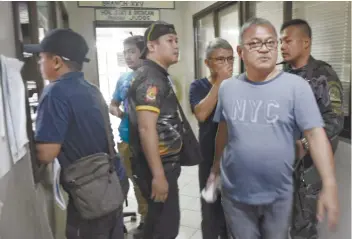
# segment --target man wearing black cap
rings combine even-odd
[[[45,164],[53,162],[57,158],[63,170],[77,160],[87,156],[102,152],[109,153],[107,136],[104,124],[104,119],[101,112],[102,96],[98,88],[86,81],[82,72],[83,62],[89,61],[86,57],[88,46],[82,36],[69,29],[57,29],[48,33],[39,45],[24,45],[24,51],[31,53],[40,53],[40,70],[43,78],[51,82],[44,89],[40,99],[37,115],[35,136],[38,160]],[[123,238],[123,228],[120,209],[114,211],[105,216],[90,220],[83,219],[73,202],[73,196],[69,194],[69,199],[67,211],[66,239],[102,239]],[[125,171],[117,159],[116,169],[120,179],[125,178]],[[68,191],[68,185],[63,183],[64,190]]]
[[[148,212],[145,220],[143,238],[148,239],[156,238],[167,239],[176,238],[178,234],[180,219],[178,185],[177,180],[180,174],[180,152],[182,147],[181,124],[177,109],[177,102],[167,70],[173,64],[177,63],[179,54],[177,34],[173,25],[163,22],[157,21],[148,28],[145,33],[146,46],[141,55],[141,59],[146,59],[141,67],[135,73],[128,97],[129,107],[130,137],[130,145],[133,156],[132,167],[137,182],[144,196],[148,201]]]

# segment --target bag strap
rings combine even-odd
[[[111,137],[111,133],[109,116],[106,104],[102,95],[99,90],[100,96],[100,110],[104,120],[104,126],[108,144],[110,159],[111,164],[115,156],[115,153],[113,143]],[[113,164],[112,165],[113,167]]]
[[[171,88],[173,94],[176,100],[177,104],[177,106],[181,115],[182,121],[183,122],[187,122],[188,124],[188,121],[179,102],[179,101],[173,88],[170,77],[168,75],[169,84]]]
[[[307,80],[311,81],[310,80],[312,79],[314,67],[314,64],[308,64],[307,75],[306,76]]]

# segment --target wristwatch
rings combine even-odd
[[[301,143],[302,143],[304,149],[307,151],[309,150],[309,144],[306,138],[305,137],[301,139]]]

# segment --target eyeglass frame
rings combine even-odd
[[[262,49],[262,48],[264,44],[266,48],[270,51],[277,49],[279,42],[278,40],[271,40],[273,39],[265,41],[264,42],[259,40],[257,42],[251,41],[252,42],[243,43],[243,45],[245,45],[249,47],[248,51],[260,51],[258,50]],[[252,44],[250,43],[261,44],[260,47],[252,48],[251,48],[249,44]],[[270,48],[266,45],[271,41],[273,41],[275,44],[275,46],[271,48]]]
[[[233,63],[235,59],[235,57],[234,56],[231,56],[227,57],[219,57],[213,58],[211,57],[206,59],[211,60],[215,60],[215,63],[222,64],[226,63],[224,62]],[[219,62],[220,61],[222,62]]]

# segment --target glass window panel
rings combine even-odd
[[[264,18],[272,23],[276,29],[278,35],[279,35],[281,26],[283,23],[283,2],[275,1],[262,1],[260,2],[255,2],[255,13],[256,17]],[[277,62],[282,62],[282,57],[280,47],[278,47],[278,57]],[[282,69],[282,65],[279,65],[278,68]]]
[[[232,46],[234,50],[235,61],[234,62],[234,75],[238,75],[240,72],[240,60],[236,52],[237,45],[239,44],[239,31],[240,33],[239,19],[238,4],[234,4],[224,9],[219,12],[219,23],[220,37],[228,41]]]
[[[197,55],[196,53],[197,60],[196,58],[198,72],[197,73],[197,78],[207,77],[210,73],[204,62],[205,58],[205,52],[208,42],[214,39],[215,35],[214,28],[213,15],[212,13],[198,20],[197,25],[196,34],[197,34],[196,38],[197,42]]]
[[[344,109],[345,115],[349,115],[350,110],[351,70],[351,2],[344,1],[328,2],[299,2],[293,1],[293,18],[299,18],[304,19],[308,22],[312,29],[312,55],[317,59],[325,61],[332,65],[332,66],[341,80],[344,90]]]

